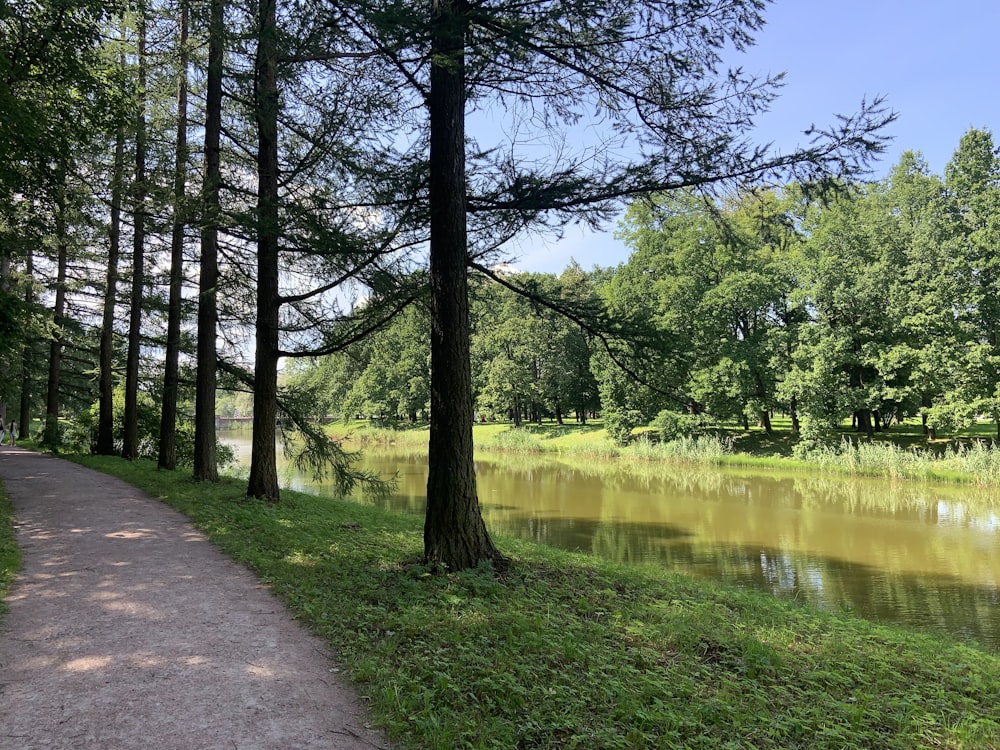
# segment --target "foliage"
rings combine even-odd
[[[626,568],[506,539],[518,558],[499,580],[489,566],[439,577],[411,562],[421,550],[419,519],[389,515],[371,507],[288,493],[282,505],[238,501],[243,489],[227,481],[214,488],[152,469],[152,464],[91,457],[84,462],[126,478],[184,511],[232,556],[252,567],[301,619],[326,638],[370,700],[376,719],[403,748],[575,747],[670,748],[854,747],[873,748],[991,747],[1000,742],[1000,728],[994,710],[1000,701],[997,656],[943,639],[827,614],[762,595],[701,582],[650,568]]]
[[[684,437],[689,437],[699,429],[699,419],[693,415],[681,414],[671,410],[663,410],[649,423],[656,431],[661,442],[669,442]]]
[[[64,426],[62,450],[67,452],[90,453],[96,448],[99,411],[99,403],[93,403],[90,408],[82,412]],[[160,422],[158,405],[151,395],[141,392],[138,399],[139,455],[144,458],[156,458],[158,454],[158,439]],[[192,468],[194,461],[194,426],[186,419],[177,425],[176,435],[177,466]],[[120,452],[122,445],[121,437],[123,430],[125,399],[123,388],[118,387],[113,394],[113,420],[116,450]],[[217,460],[220,467],[232,465],[235,461],[235,455],[231,447],[217,441],[216,450]]]

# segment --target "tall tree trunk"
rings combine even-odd
[[[467,21],[461,0],[435,0],[433,8],[430,89],[428,101],[430,118],[430,161],[429,166],[431,333],[431,400],[427,502],[424,530],[424,555],[426,562],[456,570],[470,568],[485,560],[501,565],[503,558],[490,539],[479,508],[473,460],[472,421],[473,417],[467,267],[464,100],[464,47]]]
[[[0,291],[9,292],[10,288],[10,257],[6,253],[0,256]],[[7,405],[6,400],[0,400],[0,421],[6,427],[8,426]]]
[[[278,113],[276,0],[260,0],[260,27],[256,63],[256,115],[258,131],[257,285],[256,335],[252,453],[247,495],[273,502],[280,500],[275,451],[276,424],[278,325],[279,298],[278,292],[278,169],[277,117]]]
[[[136,122],[136,152],[135,157],[133,259],[129,327],[127,347],[124,422],[123,457],[130,461],[138,457],[139,447],[138,424],[138,389],[144,277],[144,269],[146,175],[146,39],[145,4],[140,1],[138,11],[137,49],[138,77],[138,114]]]
[[[180,0],[179,17],[177,107],[173,201],[173,212],[167,334],[165,357],[159,443],[158,467],[171,470],[176,469],[176,435],[181,316],[184,236],[186,222],[185,191],[187,163],[187,123],[188,9],[186,0]]]
[[[193,476],[198,481],[218,481],[215,413],[216,409],[217,359],[216,343],[217,329],[217,290],[218,280],[217,241],[220,212],[221,158],[221,127],[224,0],[210,0],[209,39],[204,147],[204,168],[197,324],[197,356],[194,457]]]
[[[797,436],[800,432],[800,425],[797,407],[797,398],[793,395],[790,400],[789,408],[791,423],[792,433]]]
[[[99,354],[99,408],[97,450],[98,455],[111,455],[115,453],[114,444],[113,392],[114,388],[113,366],[114,354],[114,326],[117,291],[121,233],[122,185],[124,166],[124,126],[118,125],[112,176],[108,260]]]
[[[931,440],[936,439],[936,431],[934,427],[929,426],[928,416],[926,410],[932,406],[932,400],[930,395],[925,393],[921,398],[921,403],[924,410],[922,413],[922,426],[924,434]]]
[[[874,430],[872,420],[872,415],[871,410],[864,408],[866,409],[860,409],[855,412],[857,428],[856,428],[858,432],[864,432],[868,438],[874,438]]]
[[[31,414],[32,376],[32,349],[33,341],[26,335],[23,345],[21,361],[21,384],[18,434],[26,438],[30,436]],[[34,302],[33,275],[33,252],[29,246],[26,257],[26,282],[24,295],[25,307],[30,310]]]
[[[66,279],[68,252],[68,242],[66,236],[66,203],[65,188],[66,170],[62,167],[62,182],[58,189],[56,201],[55,229],[57,244],[57,274],[52,337],[50,343],[49,367],[47,387],[46,414],[43,442],[47,447],[58,448],[61,443],[61,432],[59,427],[61,364],[63,329],[65,317]]]

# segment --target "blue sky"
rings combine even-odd
[[[971,127],[991,129],[1000,141],[1000,53],[998,47],[1000,4],[997,0],[867,0],[829,0],[777,0],[766,10],[768,22],[753,49],[731,61],[749,72],[764,74],[786,72],[785,84],[770,113],[760,121],[760,139],[786,151],[803,142],[802,131],[811,124],[824,125],[834,121],[834,113],[855,113],[863,97],[885,96],[898,118],[888,131],[895,138],[875,170],[874,177],[883,177],[905,150],[921,151],[933,172],[941,174],[964,133]],[[612,237],[613,225],[599,234],[568,226],[562,240],[525,240],[511,248],[525,270],[560,272],[573,257],[584,267],[616,265],[627,258],[627,248]]]

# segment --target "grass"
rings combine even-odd
[[[0,486],[0,615],[4,614],[6,610],[5,597],[7,590],[20,568],[21,562],[20,553],[16,543],[13,525],[13,510],[8,497],[2,486]]]
[[[182,474],[156,471],[152,463],[88,457],[80,461],[128,480],[188,514],[216,543],[257,572],[302,620],[327,639],[370,703],[377,722],[405,748],[1000,748],[1000,657],[949,640],[818,612],[760,594],[743,592],[649,568],[628,568],[511,539],[499,540],[514,559],[506,576],[498,580],[490,568],[437,577],[415,562],[421,553],[420,519],[357,504],[286,492],[277,506],[245,501],[241,482],[195,483]]]
[[[599,419],[586,425],[545,423],[541,425],[527,423],[517,428],[506,422],[478,424],[473,429],[477,453],[534,454],[681,465],[693,463],[784,471],[808,471],[847,476],[866,476],[985,485],[1000,485],[1000,450],[991,440],[992,425],[980,424],[967,434],[931,441],[922,434],[919,424],[905,423],[879,433],[871,442],[845,430],[839,443],[812,452],[806,459],[793,457],[794,438],[787,420],[774,419],[775,430],[769,435],[758,429],[744,430],[726,426],[695,438],[684,438],[663,444],[657,442],[653,429],[637,430],[632,444],[621,448],[611,443]],[[365,422],[333,423],[329,432],[354,447],[377,446],[418,453],[426,451],[428,435],[427,424],[405,425],[398,429],[378,428]]]

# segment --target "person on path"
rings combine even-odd
[[[345,681],[325,644],[296,622],[262,583],[212,545],[184,516],[122,481],[57,458],[20,448],[0,452],[0,479],[13,507],[23,565],[7,595],[7,612],[0,625],[0,750],[49,750],[57,748],[88,750],[214,750],[222,747],[255,750],[377,750],[391,747],[386,739],[368,726],[366,708],[352,686]]]
[[[17,434],[17,429],[16,422],[12,419],[9,423],[10,442],[10,446],[15,446]]]

